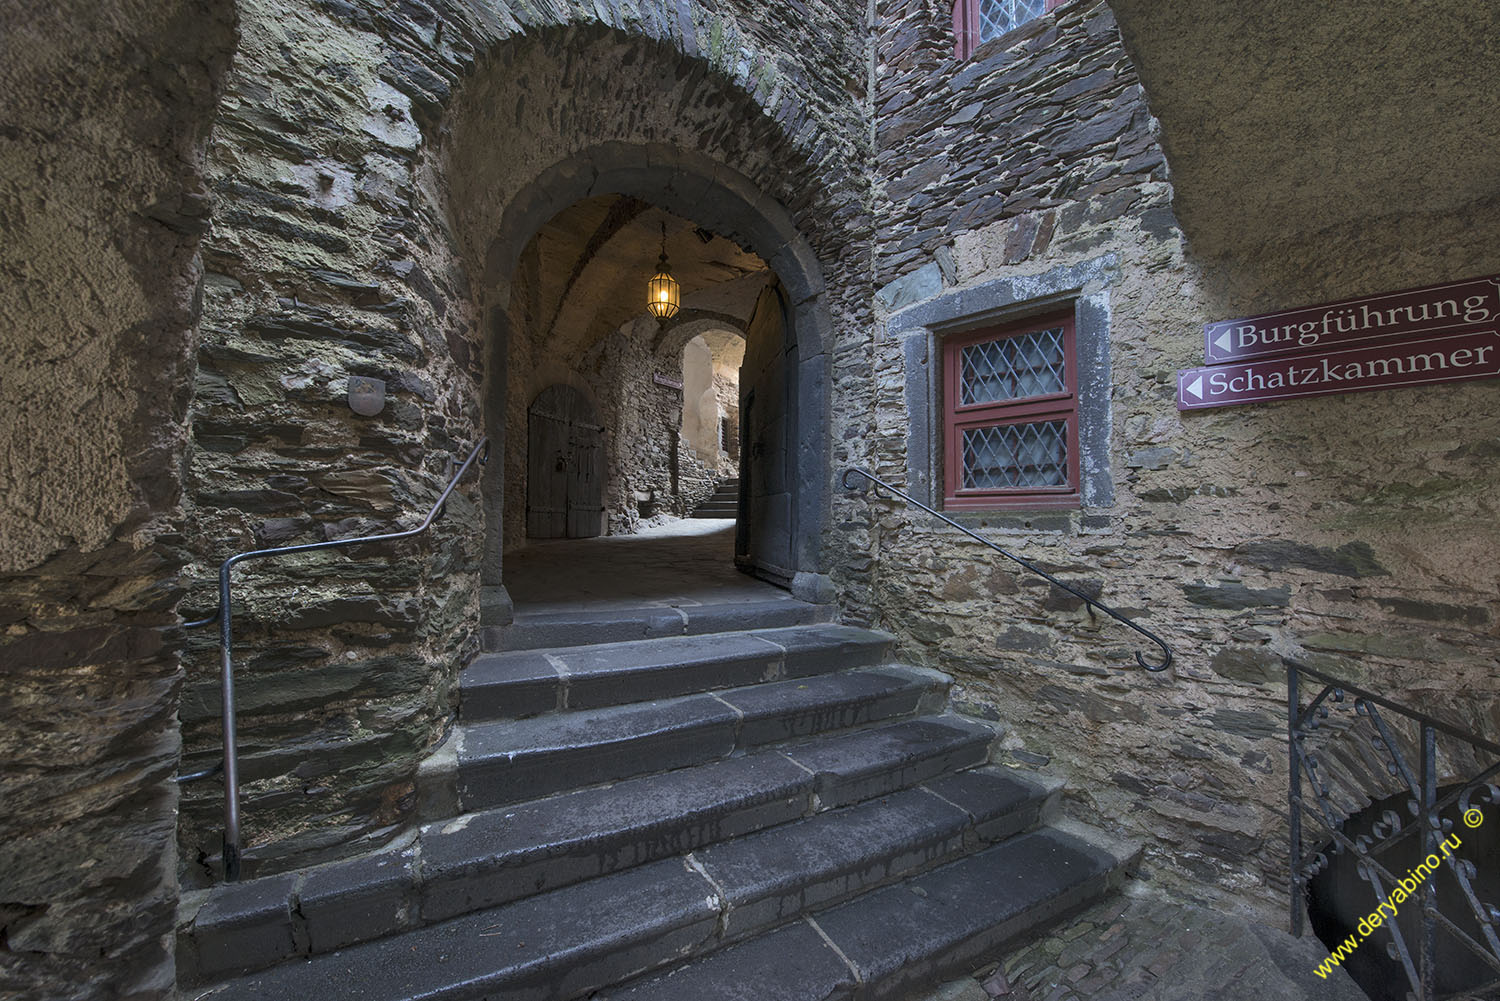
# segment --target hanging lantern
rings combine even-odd
[[[657,271],[648,282],[648,296],[647,309],[659,319],[672,319],[680,310],[680,285],[671,273],[665,250],[665,224],[662,223],[662,248]]]

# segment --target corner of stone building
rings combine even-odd
[[[9,15],[0,78],[7,94],[7,155],[0,169],[0,195],[12,209],[0,269],[13,277],[0,292],[0,336],[10,363],[0,391],[7,417],[0,431],[6,470],[0,477],[0,649],[9,709],[0,754],[6,762],[6,810],[0,822],[0,965],[16,997],[164,999],[174,989],[173,934],[178,884],[173,848],[178,799],[180,643],[175,607],[181,596],[181,471],[201,272],[198,251],[211,211],[202,182],[202,152],[236,40],[236,11],[231,3],[163,3],[146,12],[109,3],[49,4]]]

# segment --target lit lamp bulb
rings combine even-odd
[[[680,285],[671,273],[665,250],[665,223],[662,227],[662,249],[657,271],[648,282],[648,295],[647,310],[659,319],[672,319],[680,310]]]

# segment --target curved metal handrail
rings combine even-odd
[[[1331,865],[1333,854],[1352,857],[1355,874],[1374,891],[1371,902],[1386,907],[1389,893],[1413,873],[1397,844],[1414,844],[1430,871],[1446,868],[1449,878],[1441,884],[1419,878],[1422,887],[1416,922],[1387,920],[1386,953],[1400,964],[1410,986],[1407,997],[1436,1001],[1438,963],[1437,932],[1444,930],[1447,952],[1441,963],[1483,964],[1490,979],[1500,973],[1500,908],[1488,902],[1478,867],[1484,855],[1452,855],[1464,839],[1448,840],[1458,814],[1468,829],[1478,827],[1485,818],[1476,803],[1500,804],[1500,743],[1281,655],[1287,671],[1289,870],[1290,930],[1295,937],[1302,934],[1312,880]],[[1317,748],[1318,739],[1353,742],[1375,767],[1348,769],[1327,763],[1340,757],[1337,747]],[[1371,805],[1390,794],[1407,796],[1405,809],[1384,809],[1378,821],[1349,830],[1350,813],[1372,815]],[[1468,746],[1468,755],[1438,744],[1440,734]],[[1310,848],[1304,844],[1304,822],[1310,819],[1314,840],[1325,844]],[[1311,700],[1303,706],[1302,683],[1309,678],[1322,684],[1310,686]],[[1333,726],[1326,723],[1339,710],[1349,715]]]
[[[195,628],[219,622],[222,697],[223,701],[223,761],[213,767],[178,778],[179,783],[209,777],[222,770],[225,784],[225,831],[223,853],[225,881],[237,882],[240,872],[239,815],[239,782],[235,717],[236,711],[232,657],[231,603],[231,568],[246,560],[362,544],[395,541],[423,533],[444,513],[447,500],[472,465],[487,463],[490,442],[486,436],[476,444],[420,524],[409,530],[237,553],[224,561],[219,568],[219,603],[214,615],[182,624],[184,628]]]
[[[1158,672],[1166,670],[1172,664],[1173,654],[1170,648],[1160,637],[1104,604],[1052,576],[1025,559],[1008,551],[863,469],[850,466],[842,475],[842,485],[851,491],[857,486],[849,479],[854,473],[864,477],[876,486],[877,491],[883,489],[930,514],[1085,602],[1089,607],[1099,610],[1155,643],[1162,650],[1163,658],[1159,664],[1149,664],[1139,651],[1133,652],[1137,663],[1147,671]]]

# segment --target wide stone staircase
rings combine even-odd
[[[647,999],[791,1001],[899,997],[1101,896],[1119,879],[1134,850],[1090,828],[1055,819],[1060,783],[989,764],[996,728],[946,711],[947,676],[892,661],[888,634],[819,621],[820,607],[788,600],[748,606],[530,618],[493,637],[507,652],[480,655],[462,672],[460,725],[423,768],[419,794],[425,822],[414,840],[366,857],[214,888],[180,922],[178,953],[181,996],[229,1001],[455,999]]]
[[[713,493],[691,513],[690,518],[737,518],[739,485],[738,477],[720,482]]]

